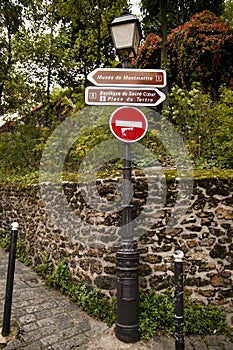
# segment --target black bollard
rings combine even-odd
[[[9,335],[10,333],[11,310],[12,306],[13,285],[14,281],[15,262],[16,256],[16,251],[18,232],[18,228],[19,226],[17,222],[13,222],[11,226],[12,227],[11,236],[10,248],[9,257],[8,267],[7,280],[5,298],[4,314],[2,332],[2,336],[5,337]]]
[[[183,278],[183,261],[184,253],[181,251],[176,251],[174,255],[173,255],[175,259],[174,262],[174,271],[175,293],[175,349],[178,350],[184,350],[185,348],[184,335],[184,301]]]

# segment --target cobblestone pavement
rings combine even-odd
[[[11,323],[12,329],[10,336],[10,340],[6,343],[6,338],[0,337],[0,348],[7,350],[40,350],[44,349],[61,350],[107,350],[111,349],[118,350],[171,350],[175,349],[175,343],[173,338],[160,337],[154,338],[147,342],[141,341],[135,344],[126,344],[119,341],[114,334],[114,327],[109,328],[103,323],[91,318],[85,313],[74,303],[70,301],[68,297],[63,295],[58,291],[46,285],[44,281],[30,268],[17,261],[16,263]],[[233,350],[233,344],[226,341],[224,337],[212,336],[207,336],[203,339],[198,336],[191,336],[185,338],[185,350]],[[5,289],[7,273],[8,255],[0,247],[0,327],[2,326],[5,297]],[[11,337],[14,331],[19,331],[19,335],[15,338]]]

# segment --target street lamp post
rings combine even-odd
[[[134,233],[132,219],[131,190],[131,152],[130,143],[123,142],[123,205],[123,216],[121,233],[122,243],[116,255],[117,285],[117,317],[115,333],[118,339],[127,343],[137,342],[139,339],[139,288],[138,284],[139,264],[139,255],[136,242],[134,240]],[[139,46],[142,36],[139,20],[126,10],[122,15],[114,19],[110,26],[112,36],[115,49],[122,63],[122,68],[130,68],[131,59],[136,58]]]

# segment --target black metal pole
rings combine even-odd
[[[8,268],[7,279],[6,288],[5,299],[4,314],[2,332],[2,336],[5,337],[9,335],[10,333],[11,311],[12,305],[13,286],[14,280],[15,263],[16,255],[16,251],[18,232],[18,226],[19,226],[17,222],[13,222],[11,226],[12,227],[11,236],[10,248],[9,257]]]
[[[133,343],[139,341],[139,289],[138,282],[139,260],[139,254],[137,250],[137,245],[134,240],[134,236],[132,218],[131,191],[131,157],[130,144],[125,142],[124,141],[123,146],[124,167],[123,165],[123,211],[122,242],[121,246],[116,255],[117,261],[116,269],[117,271],[117,317],[115,333],[118,339],[126,343]]]
[[[175,259],[174,262],[174,271],[175,293],[175,345],[176,350],[184,350],[185,348],[184,333],[184,303],[183,276],[183,261],[184,253],[181,251],[176,251],[174,255],[173,255]]]

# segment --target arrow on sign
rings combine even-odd
[[[144,106],[150,106],[154,107],[161,103],[166,99],[166,95],[162,92],[156,88],[152,89],[142,88],[141,89],[137,88],[125,88],[93,87],[87,87],[85,91],[85,100],[86,104],[91,105],[121,105]]]
[[[166,71],[159,69],[125,69],[103,68],[97,68],[89,74],[87,77],[89,81],[98,86],[138,86],[157,87],[161,88],[165,87],[167,83],[166,78]]]

